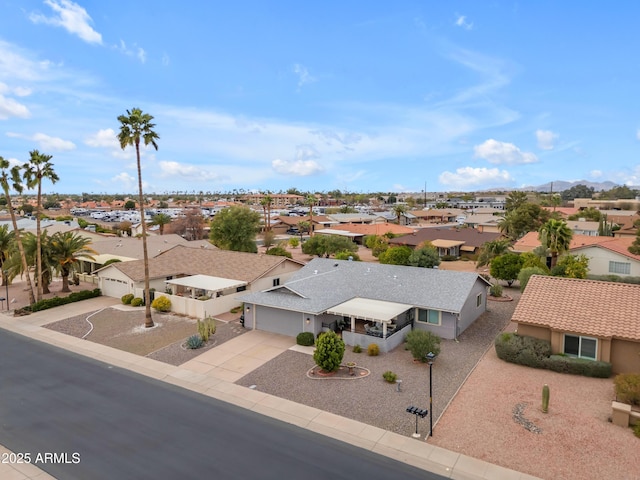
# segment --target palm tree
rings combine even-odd
[[[271,207],[273,202],[273,198],[267,193],[261,200],[260,203],[263,208],[265,215],[265,231],[271,231],[270,215],[271,217]]]
[[[46,178],[55,183],[60,179],[53,169],[53,165],[50,161],[52,157],[51,155],[42,154],[37,150],[30,151],[30,160],[23,165],[24,171],[24,178],[28,188],[32,188],[37,187],[37,202],[36,225],[36,278],[42,279],[42,258],[41,229],[40,225],[42,213],[42,180]],[[42,298],[43,286],[39,281],[37,287],[36,300],[38,301]]]
[[[482,267],[488,265],[491,261],[494,258],[508,252],[511,245],[510,240],[502,239],[498,240],[490,241],[486,242],[481,246],[477,261],[477,267]]]
[[[549,249],[551,256],[551,263],[550,267],[553,268],[557,263],[558,256],[568,250],[573,234],[572,230],[567,225],[564,221],[558,220],[551,218],[539,228],[539,238],[542,245]]]
[[[164,226],[171,223],[172,219],[168,214],[162,213],[158,213],[160,214],[155,215],[152,220],[151,224],[159,226],[159,230],[161,236],[164,232]]]
[[[313,205],[314,205],[316,201],[316,197],[314,195],[310,194],[305,197],[305,205],[309,205],[309,233],[310,237],[313,236]]]
[[[8,277],[6,273],[5,263],[11,255],[13,249],[15,244],[15,237],[14,232],[9,230],[9,225],[5,224],[0,225],[0,268],[2,271],[2,279],[3,285],[8,285]]]
[[[129,146],[135,146],[137,163],[139,199],[139,205],[142,229],[143,251],[144,274],[145,326],[147,328],[153,327],[154,323],[151,316],[149,272],[146,225],[144,211],[144,202],[142,186],[140,151],[140,142],[143,141],[145,146],[152,145],[157,151],[158,147],[156,142],[159,138],[157,133],[152,129],[156,126],[152,122],[153,116],[143,113],[139,108],[133,108],[131,111],[127,110],[127,115],[119,115],[118,120],[121,124],[119,133],[117,137],[123,150]]]
[[[44,295],[50,293],[49,287],[55,269],[55,265],[51,257],[51,252],[50,243],[51,237],[49,237],[46,229],[40,233],[40,239],[30,232],[26,232],[22,239],[24,246],[25,254],[29,266],[35,265],[37,261],[38,252],[40,252],[41,266],[40,276],[35,278],[38,287]],[[14,259],[11,270],[14,275],[25,273],[21,270],[21,265]]]
[[[35,303],[35,297],[23,245],[20,236],[20,232],[17,226],[17,221],[9,192],[11,180],[11,186],[16,193],[22,193],[23,187],[21,182],[20,167],[18,166],[11,167],[11,179],[7,171],[10,165],[9,161],[0,156],[0,181],[11,217],[13,228],[13,232],[19,251],[22,268],[26,275],[30,305]],[[3,263],[3,271],[6,270]]]
[[[406,212],[406,206],[402,204],[396,204],[393,208],[394,213],[397,218],[397,224],[400,225],[401,218]]]
[[[92,254],[98,253],[87,245],[91,243],[90,239],[72,232],[57,232],[50,238],[49,247],[51,250],[51,258],[62,278],[62,292],[70,292],[68,277],[76,268],[79,262],[79,258],[82,257],[93,260]]]

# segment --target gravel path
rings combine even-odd
[[[413,362],[410,352],[400,347],[391,352],[370,358],[365,352],[355,354],[348,347],[342,363],[352,361],[372,371],[368,377],[344,381],[317,381],[306,377],[306,371],[315,365],[310,355],[292,351],[286,352],[236,382],[244,386],[256,385],[257,389],[274,395],[324,410],[404,435],[411,434],[415,429],[415,418],[404,410],[411,405],[428,409],[429,397],[429,368],[427,364]],[[489,302],[489,310],[459,337],[459,342],[443,340],[440,354],[433,365],[433,382],[434,422],[438,419],[469,373],[493,342],[496,336],[508,323],[517,301],[507,302]],[[388,370],[394,371],[402,381],[399,393],[396,386],[383,381],[382,374]],[[428,418],[419,421],[419,431],[423,434],[428,431]],[[518,300],[519,292],[510,290],[509,294]]]

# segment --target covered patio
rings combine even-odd
[[[460,256],[460,247],[466,243],[464,241],[452,240],[437,239],[432,241],[431,240],[432,245],[438,249],[439,256],[444,256],[448,255],[457,257]]]
[[[406,328],[410,329],[411,322],[407,315],[402,315],[415,307],[411,305],[357,297],[342,303],[330,309],[325,313],[341,316],[350,320],[349,328],[342,331],[342,338],[348,346],[359,345],[366,348],[370,343],[376,343],[383,352],[389,351],[402,343],[403,335],[394,335]]]
[[[188,292],[188,296],[194,299],[205,296],[208,296],[212,298],[222,296],[226,292],[232,290],[234,294],[239,287],[247,286],[247,282],[199,274],[190,276],[177,278],[164,281],[171,288],[172,294],[182,296]]]

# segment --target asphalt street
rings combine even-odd
[[[244,479],[368,479],[440,479],[444,478],[376,454],[205,396],[62,350],[0,329],[0,443],[58,479],[187,479],[191,478]]]

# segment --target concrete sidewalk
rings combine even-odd
[[[293,338],[259,331],[251,331],[210,350],[178,367],[59,333],[42,327],[50,322],[120,304],[116,298],[100,297],[21,317],[0,316],[0,327],[94,359],[200,393],[372,451],[449,478],[463,480],[533,480],[537,477],[510,470],[420,441],[320,410],[240,386],[233,383],[247,373],[275,357],[296,343]],[[10,476],[0,469],[1,478],[29,478],[42,480],[53,478],[30,464],[26,468],[14,468]]]

